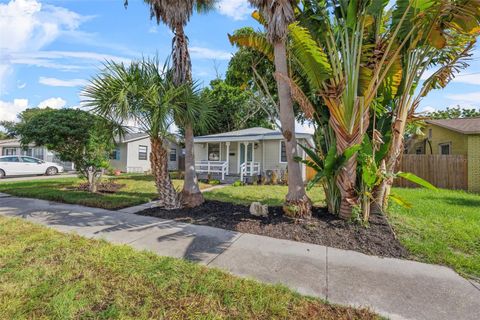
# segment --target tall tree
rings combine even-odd
[[[151,144],[150,160],[152,171],[159,196],[159,205],[168,209],[172,209],[181,207],[180,200],[170,178],[168,171],[168,146],[167,139],[171,136],[169,129],[174,115],[178,108],[185,103],[194,101],[189,84],[178,86],[173,84],[166,72],[158,64],[157,60],[145,60],[138,62],[132,62],[128,66],[114,62],[110,62],[105,65],[105,70],[95,77],[85,89],[83,93],[86,105],[92,108],[92,112],[115,123],[114,129],[120,136],[126,132],[125,127],[133,121],[138,128],[149,135]]]
[[[17,132],[21,137],[21,144],[27,146],[30,142],[38,146],[45,146],[50,150],[55,151],[62,161],[70,161],[74,163],[76,169],[83,177],[87,178],[90,192],[97,192],[97,185],[101,178],[104,170],[109,166],[108,156],[113,148],[113,144],[109,130],[110,124],[103,119],[88,112],[76,109],[67,109],[53,110],[51,109],[46,111],[37,113],[31,116],[25,124],[19,127]]]
[[[188,49],[188,39],[185,34],[184,29],[194,11],[201,13],[213,9],[216,0],[145,0],[145,2],[150,8],[151,18],[155,18],[158,24],[163,23],[167,25],[175,35],[172,41],[172,51],[173,81],[177,86],[192,81],[191,62]],[[178,122],[182,122],[184,127],[185,149],[185,176],[181,199],[184,205],[188,207],[194,207],[203,203],[204,199],[199,187],[195,169],[194,146],[194,125],[195,119],[191,119],[185,118],[187,106],[186,104],[183,111],[180,109],[176,116]],[[128,6],[128,0],[125,0],[124,5]]]
[[[250,90],[228,84],[223,80],[218,79],[210,81],[210,87],[204,89],[202,95],[207,99],[212,102],[216,115],[215,126],[205,130],[198,129],[194,131],[196,135],[202,135],[226,132],[253,127],[260,127],[273,128],[275,125],[275,119],[272,119],[271,110],[256,97],[254,93]]]
[[[298,157],[297,152],[297,143],[295,135],[295,118],[291,90],[288,81],[289,72],[288,68],[286,42],[288,27],[295,20],[294,11],[294,7],[295,1],[287,0],[248,0],[252,5],[259,9],[260,13],[266,21],[266,33],[268,41],[272,44],[273,48],[275,69],[279,103],[279,114],[282,132],[286,147],[288,175],[288,192],[285,199],[284,210],[286,214],[292,215],[298,217],[306,218],[311,216],[311,201],[306,194],[301,173],[300,165],[295,159]]]
[[[11,138],[18,136],[18,132],[21,128],[23,126],[31,119],[36,115],[46,112],[55,110],[49,107],[43,108],[28,108],[17,115],[18,121],[0,121],[0,126],[4,127],[6,137]]]
[[[458,107],[448,107],[444,110],[440,110],[432,112],[425,114],[425,117],[432,119],[452,119],[465,118],[480,117],[480,110],[479,110],[475,108],[463,108],[460,106],[456,106]]]

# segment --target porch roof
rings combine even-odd
[[[194,137],[194,143],[217,142],[223,142],[246,141],[276,140],[283,139],[283,135],[279,130],[275,130],[258,127],[222,133],[202,136]],[[312,135],[308,133],[301,133],[295,132],[296,138],[312,139]]]

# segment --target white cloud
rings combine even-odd
[[[467,84],[480,85],[480,74],[467,74],[463,75],[461,74],[454,78],[455,79],[451,82],[458,83],[463,83]]]
[[[14,99],[13,102],[5,101],[0,100],[0,121],[13,121],[17,120],[17,114],[25,110],[28,106],[28,99]]]
[[[219,50],[217,50],[201,47],[194,46],[189,48],[190,54],[191,54],[193,58],[204,59],[228,60],[231,58],[232,54],[230,52]]]
[[[154,33],[154,34],[158,33],[158,26],[152,25],[154,26],[151,26],[148,30],[149,33]]]
[[[29,52],[36,51],[51,43],[56,39],[64,32],[75,30],[86,18],[76,13],[63,8],[41,3],[36,0],[12,0],[7,3],[0,4],[0,76],[0,83],[5,85],[8,77],[12,74],[13,70],[10,58],[20,52]],[[4,88],[0,88],[2,92]]]
[[[66,105],[66,101],[63,99],[59,97],[54,97],[41,101],[38,105],[39,108],[45,108],[49,107],[54,109],[58,109],[62,108]]]
[[[26,87],[28,85],[24,82],[17,81],[17,87],[18,89],[22,89]]]
[[[76,79],[64,80],[55,78],[41,77],[39,79],[39,83],[49,86],[62,87],[72,87],[83,86],[87,84],[87,81],[84,79]]]
[[[480,100],[480,92],[469,92],[471,93],[453,94],[449,94],[445,97],[451,100],[455,100],[455,104],[464,105],[469,105],[473,103],[477,105]]]
[[[217,8],[220,14],[227,16],[235,20],[244,20],[250,15],[253,10],[250,6],[247,0],[220,0],[217,6]]]
[[[420,107],[419,113],[429,113],[437,111],[436,108],[435,108],[431,106],[425,106],[421,108]]]

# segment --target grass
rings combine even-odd
[[[35,198],[66,203],[83,205],[108,209],[118,209],[148,202],[158,197],[156,191],[152,176],[144,175],[124,175],[112,178],[115,182],[126,185],[117,192],[110,194],[94,194],[84,191],[68,190],[85,181],[78,178],[60,178],[41,180],[18,181],[12,182],[4,181],[0,183],[0,192],[8,193],[15,196]],[[179,189],[183,186],[183,180],[173,180],[175,187]],[[202,183],[199,185],[202,189],[210,186]]]
[[[301,296],[281,286],[264,285],[252,280],[241,279],[220,271],[177,259],[162,257],[146,252],[138,252],[127,246],[113,245],[103,241],[93,240],[74,235],[67,235],[15,218],[0,217],[0,307],[3,319],[224,319],[373,319],[378,317],[368,311],[327,304],[320,300]]]
[[[283,204],[287,190],[287,186],[273,185],[259,185],[255,186],[251,185],[241,186],[236,187],[232,186],[228,186],[223,188],[210,191],[205,193],[204,195],[206,199],[249,205],[253,202],[259,202],[273,206],[280,206]],[[320,187],[315,187],[307,193],[315,205],[324,205],[324,199],[325,199],[323,191]]]
[[[461,274],[468,277],[480,278],[480,195],[473,194],[461,191],[446,190],[432,191],[425,189],[403,189],[397,188],[392,191],[412,203],[413,207],[408,209],[392,204],[388,216],[401,242],[409,251],[413,258],[423,262],[446,265],[451,267]]]

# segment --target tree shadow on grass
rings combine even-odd
[[[207,263],[226,249],[237,236],[235,232],[202,226],[198,226],[155,218],[98,209],[89,210],[85,208],[69,208],[62,205],[51,206],[39,203],[38,200],[29,200],[28,204],[16,207],[14,202],[9,205],[4,203],[0,210],[0,215],[14,216],[62,230],[72,230],[88,237],[103,238],[116,242],[127,243],[136,242],[135,246],[142,249],[147,249],[162,255],[184,258],[188,260]]]
[[[432,197],[428,199],[437,202],[443,202],[452,205],[463,207],[474,207],[479,208],[479,215],[480,213],[480,196],[476,199],[468,199],[459,197],[451,196],[444,196],[440,197]]]

